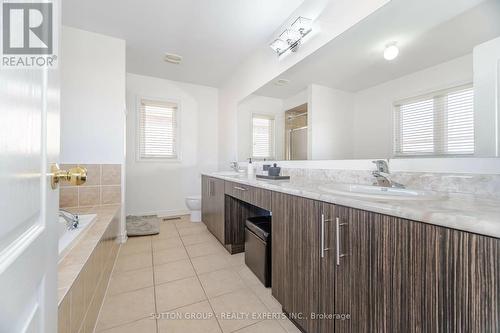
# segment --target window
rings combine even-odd
[[[139,118],[138,149],[138,160],[174,160],[178,159],[178,130],[177,126],[178,108],[178,104],[173,102],[148,100],[149,99],[141,99],[138,114]]]
[[[474,98],[473,87],[469,85],[433,93],[428,95],[395,103],[394,152],[396,156],[443,155],[463,155],[474,154]]]
[[[255,159],[274,159],[274,117],[267,115],[262,115],[252,114],[252,157]]]

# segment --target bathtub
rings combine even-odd
[[[61,260],[68,252],[78,241],[83,235],[92,223],[96,216],[95,214],[89,214],[85,215],[79,215],[79,224],[77,228],[72,230],[68,230],[64,218],[60,217],[58,222],[59,238],[59,260]]]

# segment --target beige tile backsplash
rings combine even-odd
[[[117,204],[121,203],[121,164],[80,164],[78,165],[87,169],[87,182],[81,186],[72,186],[65,182],[61,182],[60,195],[60,208],[88,207],[98,205]],[[77,166],[77,164],[62,164],[60,167],[65,170]]]

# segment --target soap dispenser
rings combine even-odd
[[[247,174],[249,175],[253,175],[254,173],[254,169],[253,165],[252,160],[251,158],[247,159],[249,160],[247,167]]]

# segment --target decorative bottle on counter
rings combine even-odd
[[[251,158],[247,159],[249,160],[247,167],[247,174],[250,175],[254,175],[254,167],[252,161],[252,159]]]

